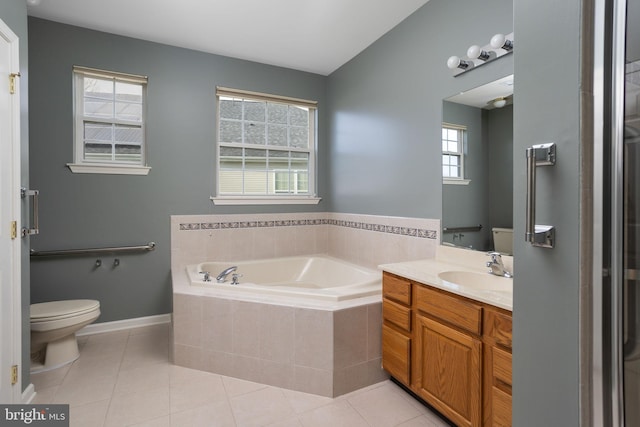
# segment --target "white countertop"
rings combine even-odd
[[[502,291],[482,289],[450,283],[439,278],[439,274],[446,271],[466,271],[484,274],[489,274],[485,264],[488,259],[485,253],[456,248],[448,248],[443,246],[439,248],[435,259],[431,259],[385,264],[378,266],[382,270],[427,285],[504,309],[513,311],[513,279],[500,278],[511,283],[511,291]],[[503,256],[503,261],[508,271],[513,272],[513,259],[509,256]]]

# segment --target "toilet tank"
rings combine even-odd
[[[513,229],[509,228],[501,228],[493,227],[492,230],[494,246],[494,251],[507,255],[513,255]]]

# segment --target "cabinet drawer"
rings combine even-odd
[[[383,368],[394,377],[406,385],[410,385],[410,367],[411,339],[401,333],[383,325],[382,330],[382,358]]]
[[[408,306],[411,304],[411,285],[409,281],[404,279],[399,278],[388,273],[383,273],[383,297],[399,302]]]
[[[511,386],[512,384],[512,354],[509,353],[499,348],[495,347],[492,349],[493,353],[493,376],[500,381]]]
[[[411,313],[410,309],[385,298],[383,300],[383,317],[384,321],[391,323],[408,332],[410,332],[411,328]]]
[[[414,288],[414,298],[416,302],[416,308],[422,311],[475,334],[480,335],[482,330],[481,328],[482,318],[482,307],[458,298],[441,293],[423,286],[416,285]]]
[[[492,387],[492,426],[497,427],[512,427],[512,396],[509,394],[495,387]]]
[[[491,310],[487,310],[486,322],[487,334],[494,339],[496,343],[510,349],[512,348],[512,316]]]

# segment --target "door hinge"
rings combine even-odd
[[[10,235],[12,240],[17,238],[18,234],[17,229],[17,221],[12,221],[11,224],[11,228]]]
[[[16,77],[20,77],[20,73],[11,73],[9,76],[9,90],[10,94],[15,94],[16,90]]]
[[[18,365],[13,365],[11,368],[11,385],[14,385],[18,383]]]

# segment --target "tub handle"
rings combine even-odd
[[[208,271],[202,271],[198,273],[204,275],[203,280],[203,281],[207,282],[211,281],[210,274]]]
[[[238,285],[239,283],[238,278],[243,276],[242,274],[234,273],[232,276],[232,280],[230,284],[233,285]]]

